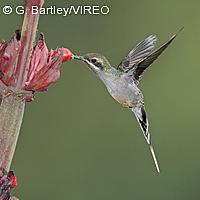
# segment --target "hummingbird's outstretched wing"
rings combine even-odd
[[[144,40],[137,44],[128,54],[122,61],[117,68],[124,72],[126,72],[133,68],[137,63],[145,58],[152,52],[155,47],[156,42],[158,37],[151,35]]]
[[[176,37],[176,35],[173,35],[169,40],[160,47],[151,53],[145,58],[137,63],[134,67],[133,69],[133,73],[134,79],[138,80],[140,81],[142,77],[143,73],[147,67],[151,65],[162,53],[171,43]]]
[[[130,52],[129,54],[131,53],[134,55],[128,55],[122,62],[119,66],[118,68],[125,72],[131,74],[129,75],[133,76],[135,82],[138,83],[141,79],[144,72],[148,66],[150,66],[169,45],[175,38],[176,36],[176,34],[175,34],[165,43],[159,48],[153,51],[149,51],[149,53],[143,54],[144,56],[142,57],[141,55],[141,59],[138,59],[138,57],[135,57],[134,53],[135,51]],[[137,45],[136,48],[137,50]],[[137,54],[139,54],[138,52]]]
[[[160,170],[153,147],[151,139],[151,136],[148,129],[148,121],[146,113],[143,105],[139,105],[134,108],[131,108],[132,112],[135,114],[136,118],[139,123],[140,127],[142,130],[144,136],[146,140],[149,145],[150,149],[155,165],[158,172],[160,172]]]

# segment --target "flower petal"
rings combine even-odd
[[[17,62],[17,58],[19,53],[20,46],[20,42],[18,39],[17,33],[8,43],[6,42],[0,43],[0,70],[2,74],[2,78],[1,76],[0,79],[8,86],[14,86],[15,84],[15,79],[14,75],[15,69],[15,63]]]
[[[51,50],[49,53],[44,40],[43,34],[39,41],[33,52],[31,61],[30,65],[30,69],[28,75],[28,79],[27,79],[25,88],[26,90],[41,91],[45,90],[49,85],[56,82],[60,77],[60,67],[62,63],[63,53],[62,47],[56,50]]]
[[[72,56],[74,56],[70,50],[66,48],[62,48],[63,50],[63,55],[62,62],[64,62],[68,61],[74,57]]]
[[[29,85],[37,75],[38,72],[46,65],[47,65],[48,54],[48,50],[46,45],[44,41],[44,37],[42,33],[40,36],[40,40],[39,40],[37,45],[35,46],[33,51],[31,60],[29,69],[28,76],[27,80],[25,84],[28,85]]]

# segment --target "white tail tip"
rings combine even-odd
[[[156,156],[152,145],[150,145],[150,149],[154,162],[158,173],[160,173],[160,170],[157,159],[156,160]]]

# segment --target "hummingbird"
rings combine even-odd
[[[75,55],[74,58],[75,59],[85,62],[92,71],[96,74],[106,87],[110,95],[125,108],[129,108],[134,114],[139,124],[143,134],[150,149],[150,151],[158,173],[160,172],[159,164],[158,163],[153,146],[149,129],[149,125],[145,109],[144,102],[144,98],[142,93],[138,86],[142,78],[145,71],[162,53],[172,42],[176,38],[177,34],[174,34],[169,40],[159,47],[160,48],[155,49],[157,38],[155,35],[151,35],[136,45],[121,62],[117,67],[112,66],[108,60],[105,56],[98,53],[88,53],[82,56]]]

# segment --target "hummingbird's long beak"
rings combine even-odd
[[[81,61],[85,61],[84,57],[82,56],[80,56],[74,55],[74,59],[81,60]]]

